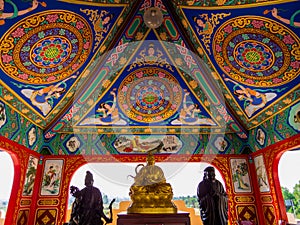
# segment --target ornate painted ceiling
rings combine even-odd
[[[0,100],[43,130],[45,139],[49,139],[58,134],[76,133],[81,134],[191,134],[232,133],[242,140],[247,140],[250,130],[258,126],[299,101],[300,45],[300,1],[265,0],[221,0],[209,1],[151,0],[57,1],[53,0],[29,1],[0,0],[0,69]],[[158,7],[163,15],[163,22],[158,28],[152,29],[145,26],[143,14],[149,7]]]

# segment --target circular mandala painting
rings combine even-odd
[[[91,50],[92,42],[92,31],[87,21],[82,17],[70,11],[54,11],[46,11],[35,14],[20,21],[10,28],[0,40],[0,56],[1,54],[0,63],[1,69],[10,77],[19,81],[30,84],[47,84],[59,81],[69,76],[79,69],[88,57]]]
[[[135,71],[127,76],[120,85],[118,92],[118,103],[122,111],[130,118],[136,121],[146,123],[153,123],[165,120],[178,111],[182,98],[182,91],[179,83],[171,74],[164,70],[157,68],[144,68]]]
[[[225,74],[237,81],[252,86],[257,86],[266,87],[282,85],[296,78],[299,74],[300,70],[299,66],[300,62],[299,48],[300,44],[299,37],[286,27],[272,20],[266,18],[254,17],[238,17],[225,22],[217,31],[214,38],[213,48],[215,59],[218,64]]]

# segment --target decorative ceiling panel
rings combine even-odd
[[[300,24],[299,1],[222,0],[212,1],[169,1],[165,0],[107,1],[42,1],[0,1],[0,78],[0,100],[44,131],[45,139],[57,139],[56,134],[69,136],[70,134],[115,135],[108,142],[116,147],[110,150],[118,154],[125,151],[118,146],[117,138],[132,141],[135,135],[151,141],[162,134],[172,137],[182,134],[191,134],[195,136],[205,134],[235,134],[242,142],[247,141],[249,130],[265,123],[297,102],[300,97],[300,49],[299,30]],[[155,29],[150,29],[145,25],[143,15],[151,7],[158,7],[163,15],[162,25]],[[184,139],[178,138],[178,142],[184,143]]]

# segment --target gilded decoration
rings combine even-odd
[[[60,201],[58,200],[60,199],[40,199],[37,204],[40,206],[47,206],[45,205],[50,206],[58,206]]]
[[[0,67],[8,76],[23,83],[32,84],[47,84],[59,81],[68,77],[79,69],[85,62],[89,55],[93,41],[91,28],[85,19],[78,15],[70,11],[56,10],[44,11],[22,19],[9,29],[2,37],[0,41],[1,46],[0,51],[1,56],[0,61]]]
[[[22,199],[20,203],[21,206],[30,206],[32,201],[31,199]]]
[[[272,196],[267,195],[265,196],[261,196],[261,201],[264,203],[272,203],[273,199],[272,200]]]
[[[57,209],[37,209],[36,214],[36,216],[35,225],[45,224],[50,225],[56,225],[56,221]]]
[[[127,209],[127,213],[148,213],[152,214],[169,213],[177,213],[177,208],[172,200],[173,196],[172,188],[170,184],[166,182],[163,170],[159,167],[155,165],[155,158],[152,153],[148,153],[146,165],[138,164],[135,169],[136,175],[130,177],[134,178],[134,183],[131,185],[129,195],[132,202]]]
[[[265,222],[265,224],[273,225],[277,224],[276,223],[275,211],[273,205],[264,205],[263,207],[263,211]]]
[[[204,14],[200,14],[196,17],[193,18],[195,23],[196,23],[196,29],[197,33],[201,38],[202,42],[209,54],[211,54],[211,52],[210,45],[212,41],[211,38],[212,35],[216,26],[221,22],[219,21],[223,19],[226,17],[230,16],[230,13],[224,13],[216,14],[212,13],[210,16],[206,13]]]
[[[300,44],[300,39],[293,31],[281,24],[268,18],[253,16],[239,17],[229,20],[222,24],[216,32],[213,45],[214,56],[217,63],[225,74],[237,82],[252,86],[269,87],[273,87],[282,85],[292,81],[299,75],[300,68],[297,66],[300,62],[298,49]]]
[[[19,211],[18,214],[15,215],[18,215],[17,222],[16,224],[19,225],[27,225],[28,223],[29,209],[23,209]]]
[[[255,198],[253,196],[249,196],[249,195],[247,196],[237,196],[234,198],[236,203],[253,203],[255,202]]]
[[[95,45],[93,51],[95,51],[98,47],[99,45],[102,41],[105,36],[105,35],[109,30],[112,25],[111,22],[113,16],[110,12],[105,10],[101,10],[99,14],[98,11],[99,10],[80,9],[80,11],[84,13],[88,16],[89,16],[89,20],[92,22],[95,33]],[[100,51],[102,52],[106,49],[102,49]]]
[[[240,205],[236,206],[237,214],[237,218],[241,218],[243,220],[252,220],[257,221],[256,214],[256,207],[257,206],[248,204],[246,205]]]

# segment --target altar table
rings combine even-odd
[[[190,225],[190,219],[189,214],[188,212],[178,211],[177,213],[155,214],[151,214],[131,213],[127,214],[127,212],[120,212],[118,215],[117,221],[117,225]]]

